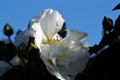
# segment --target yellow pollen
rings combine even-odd
[[[60,42],[60,40],[58,36],[57,36],[51,40],[48,41],[48,44],[51,44],[49,45],[54,44]]]

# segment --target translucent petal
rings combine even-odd
[[[85,32],[80,32],[76,30],[67,30],[68,34],[68,39],[71,40],[75,41],[78,40],[82,41],[84,39],[89,35]]]
[[[48,53],[50,54],[49,57],[52,55],[52,57],[48,59],[47,58],[45,59],[44,57],[46,63],[45,63],[49,72],[59,78],[60,79],[64,79],[62,80],[70,78],[70,76],[74,77],[76,74],[81,73],[84,69],[87,63],[89,58],[88,47],[85,48],[82,43],[78,40],[78,41],[69,40],[65,46],[63,41],[61,45],[61,43],[58,43],[55,45],[56,44],[52,45],[48,45],[48,47],[43,46],[47,49],[41,49],[44,50],[45,54]],[[54,73],[59,73],[60,75],[53,74]],[[59,48],[58,46],[59,44]]]
[[[50,40],[51,40],[54,35],[61,29],[64,22],[64,20],[59,12],[55,10],[51,9],[47,9],[43,11],[42,10],[41,14],[35,17],[31,20],[31,24],[34,24],[34,22],[40,23],[41,25],[41,27],[46,37]]]
[[[32,31],[28,30],[22,30],[14,37],[15,41],[15,45],[18,47],[21,43],[25,43],[23,44],[27,45],[29,38],[29,36],[33,36],[34,33]]]
[[[41,58],[45,64],[47,69],[51,74],[55,76],[59,79],[62,80],[66,80],[59,72],[57,66],[56,68],[56,63],[53,62],[57,59],[55,58],[54,58],[50,60],[46,60],[45,58],[41,57]]]
[[[67,30],[67,37],[62,40],[62,42],[59,42],[64,46],[68,44],[69,44],[70,40],[71,41],[81,42],[88,36],[87,33],[83,32],[80,32],[76,30]],[[78,43],[78,45],[79,45],[79,44]]]
[[[43,40],[46,44],[48,41],[43,32],[41,28],[41,27],[40,23],[34,23],[34,25],[33,23],[29,29],[30,30],[34,32],[35,42],[35,43],[38,47],[41,51],[41,44]]]
[[[56,64],[59,69],[60,73],[66,75],[76,75],[77,73],[81,73],[84,69],[86,65],[89,58],[88,48],[83,48],[83,47],[79,42],[79,46],[78,47],[78,42],[75,42],[71,41],[70,44],[69,44],[66,46],[64,48],[62,52],[63,54],[59,57],[56,59],[56,63],[58,64]]]
[[[51,59],[56,57],[60,55],[61,55],[60,48],[61,50],[61,46],[60,46],[56,44],[49,45],[47,44],[43,46],[41,46],[41,56],[42,56],[46,59]]]

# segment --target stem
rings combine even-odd
[[[8,36],[8,39],[10,43],[11,41],[10,36]]]

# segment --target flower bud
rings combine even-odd
[[[10,24],[8,22],[4,27],[4,34],[7,36],[11,36],[13,34],[13,30]]]
[[[102,23],[104,31],[111,31],[113,28],[113,23],[112,19],[111,19],[107,17],[105,15]]]

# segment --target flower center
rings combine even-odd
[[[58,35],[55,35],[52,40],[49,40],[48,43],[49,44],[51,45],[56,43],[60,42],[61,39],[60,38]]]
[[[50,39],[46,38],[49,40],[45,41],[42,41],[43,44],[49,44],[50,45],[60,42],[61,40],[60,36],[57,34],[55,35],[54,35],[52,39]]]

